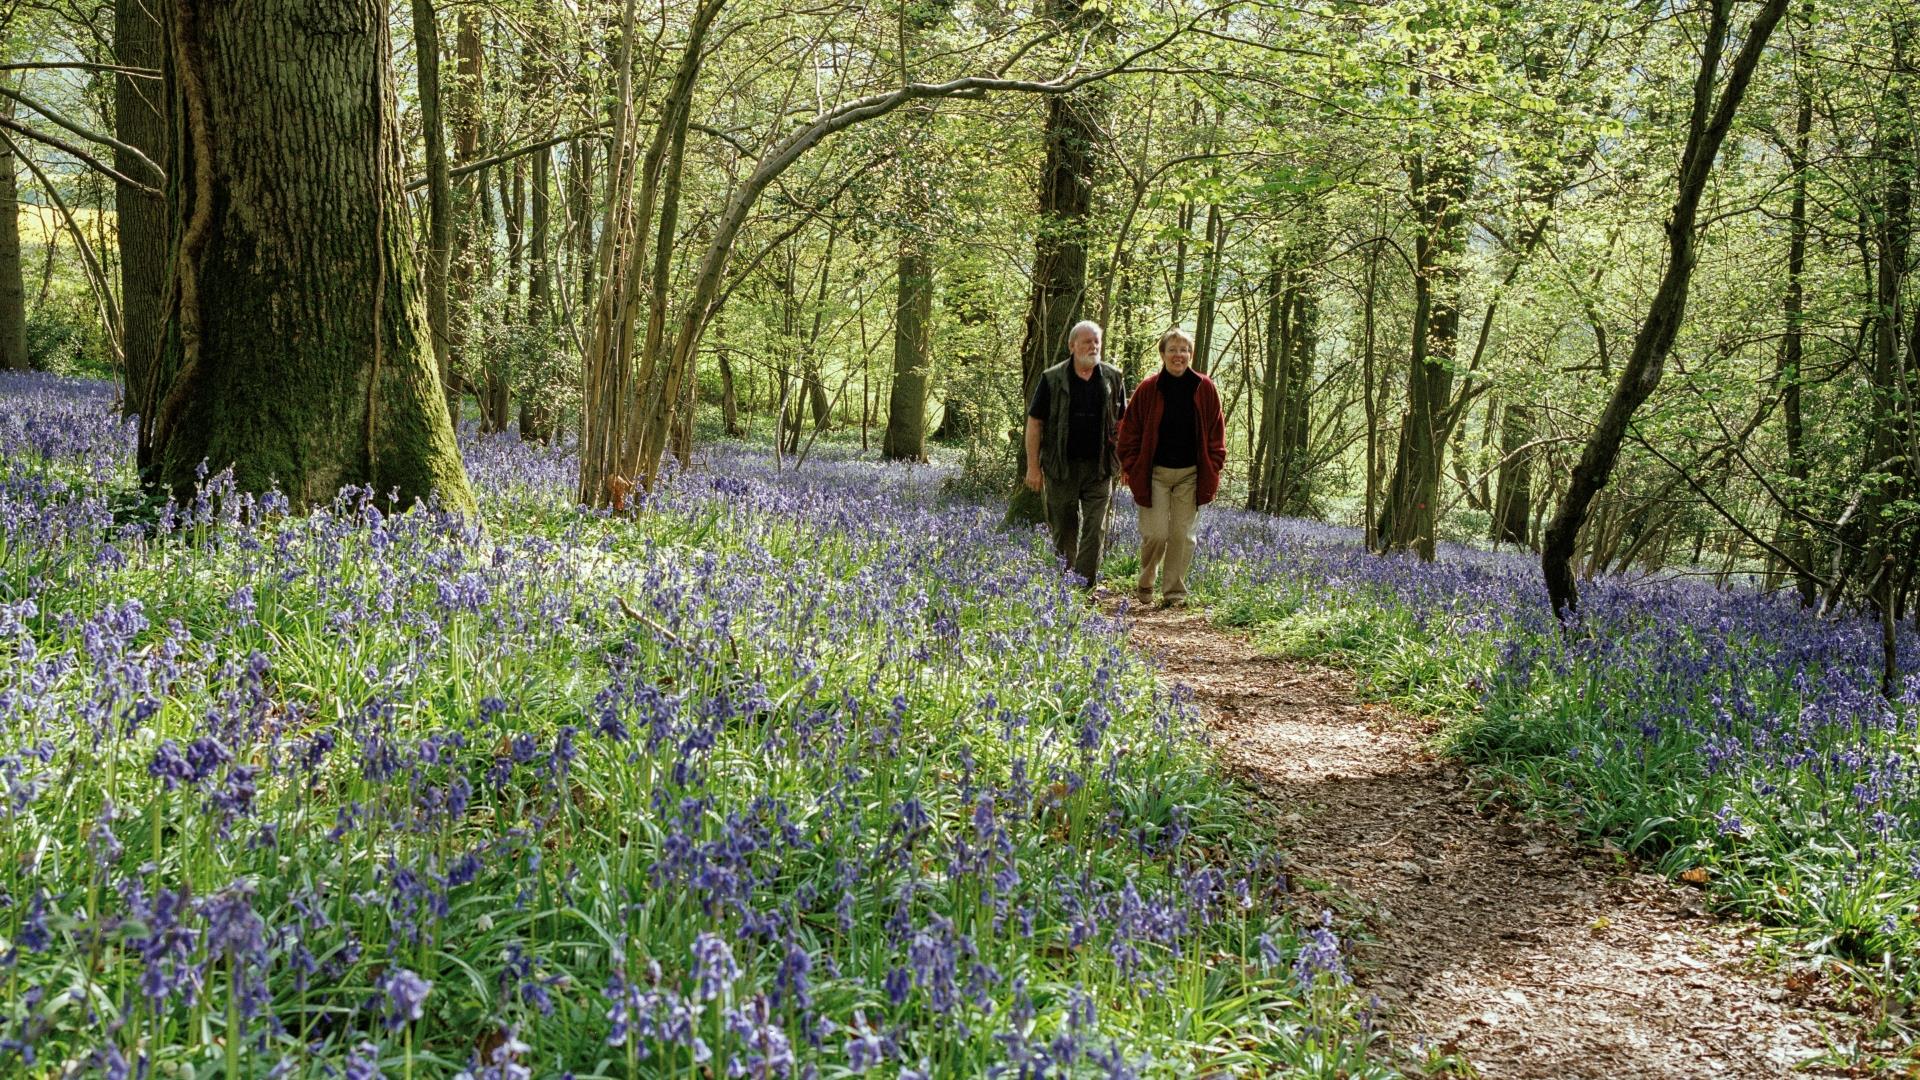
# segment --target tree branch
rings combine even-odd
[[[34,62],[26,63],[0,64],[0,71],[77,70],[123,74],[133,77],[160,80],[163,74],[157,69],[84,62]]]
[[[612,121],[602,121],[569,132],[461,165],[450,170],[448,174],[450,179],[457,179],[507,162],[519,157],[599,132],[612,126]],[[422,177],[408,183],[406,190],[410,192],[426,187],[430,178]]]
[[[67,153],[93,169],[156,199],[165,197],[160,190],[126,176],[77,146],[37,130],[10,117],[0,114],[0,128]]]
[[[48,106],[0,83],[0,97],[10,99],[35,111],[56,125],[88,141],[108,147],[133,159],[150,171],[163,185],[166,179],[164,170],[137,148],[105,134],[95,132],[63,116]]]

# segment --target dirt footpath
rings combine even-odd
[[[1202,705],[1227,766],[1274,801],[1295,876],[1332,885],[1339,909],[1365,923],[1354,943],[1355,979],[1383,1002],[1383,1023],[1411,1066],[1439,1047],[1489,1078],[1784,1077],[1834,1044],[1845,1046],[1859,1019],[1811,1008],[1751,962],[1754,931],[1706,916],[1693,889],[1622,869],[1617,860],[1558,835],[1479,812],[1462,771],[1425,749],[1431,731],[1402,713],[1360,701],[1349,676],[1329,668],[1261,656],[1246,638],[1212,627],[1200,613],[1145,610],[1124,615],[1132,641],[1159,661],[1165,681],[1189,686]]]

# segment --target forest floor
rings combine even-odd
[[[1467,772],[1430,749],[1437,724],[1361,698],[1351,676],[1335,669],[1263,655],[1246,636],[1214,627],[1201,612],[1145,609],[1125,614],[1131,639],[1159,662],[1163,681],[1189,686],[1204,712],[1223,763],[1267,800],[1286,842],[1295,889],[1325,887],[1301,902],[1338,912],[1337,928],[1352,936],[1353,975],[1382,1002],[1381,1021],[1404,1066],[1428,1062],[1480,1077],[1760,1077],[1820,1073],[1819,1061],[1842,1060],[1862,1019],[1833,1010],[1820,989],[1767,969],[1757,929],[1714,918],[1701,908],[1698,891],[1630,868],[1622,858],[1510,813],[1484,809]]]

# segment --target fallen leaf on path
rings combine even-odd
[[[1821,979],[1817,970],[1803,970],[1789,973],[1785,981],[1786,988],[1791,992],[1798,994],[1805,993],[1813,989]]]

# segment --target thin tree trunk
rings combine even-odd
[[[26,370],[29,366],[25,332],[26,317],[24,275],[19,227],[19,206],[15,156],[11,142],[0,141],[0,370]],[[0,107],[11,115],[13,102],[5,101]]]
[[[1032,396],[1044,369],[1066,358],[1068,330],[1080,319],[1086,292],[1086,245],[1096,167],[1094,152],[1100,129],[1101,100],[1097,91],[1048,97],[1044,131],[1045,159],[1038,188],[1039,217],[1032,282],[1021,351],[1022,407]],[[1043,518],[1042,498],[1022,485],[1016,486],[1009,508],[1008,520],[1038,522]],[[1080,0],[1049,0],[1049,13],[1063,21],[1079,13]],[[1016,440],[1016,475],[1024,476],[1028,468],[1024,440]]]
[[[1295,516],[1308,516],[1312,511],[1312,491],[1308,471],[1311,401],[1318,347],[1318,303],[1313,284],[1297,269],[1289,322],[1288,393],[1281,399],[1287,415],[1280,444],[1282,452],[1277,491],[1277,513]]]
[[[167,271],[167,208],[164,199],[116,180],[115,189],[115,222],[120,256],[122,339],[126,375],[123,411],[136,413],[149,396],[149,375],[159,356]],[[165,161],[167,154],[167,133],[164,113],[166,89],[161,81],[122,74],[115,75],[115,136],[119,141],[141,152],[151,162]],[[163,65],[161,28],[151,9],[152,0],[114,0],[114,56],[120,66],[160,70]],[[116,151],[115,168],[125,176],[140,176],[140,167],[131,155]]]
[[[1210,203],[1207,208],[1206,227],[1206,250],[1203,257],[1196,319],[1193,367],[1204,374],[1210,370],[1213,347],[1213,325],[1215,321],[1221,252],[1224,242],[1225,227],[1218,204]]]
[[[553,269],[551,245],[552,163],[551,147],[535,152],[532,167],[528,261],[528,325],[536,356],[544,357],[553,344]],[[554,424],[549,387],[545,383],[548,370],[543,363],[537,372],[538,382],[529,377],[520,390],[519,429],[523,440],[546,442],[551,440]]]
[[[487,203],[485,169],[462,183],[454,198],[452,217],[452,247],[449,264],[448,332],[449,366],[444,381],[450,415],[457,426],[461,413],[461,396],[476,362],[471,354],[477,288],[485,279],[479,264],[481,249],[491,245],[479,219]],[[481,105],[485,87],[484,54],[479,12],[472,8],[462,8],[456,25],[456,85],[452,100],[453,151],[455,167],[466,165],[480,157],[483,118]]]
[[[593,141],[582,139],[571,143],[567,160],[568,186],[568,211],[572,225],[572,256],[578,292],[574,307],[580,311],[596,293],[596,243],[593,227]]]
[[[1263,372],[1258,395],[1259,405],[1258,422],[1249,425],[1250,446],[1247,509],[1271,512],[1268,476],[1273,466],[1278,401],[1284,378],[1282,370],[1287,352],[1287,273],[1276,254],[1271,257],[1265,283],[1266,318]],[[1250,401],[1249,416],[1254,415]]]
[[[178,276],[165,335],[161,405],[141,426],[148,480],[182,498],[191,497],[202,462],[217,471],[231,466],[241,489],[258,492],[277,486],[297,509],[327,502],[348,483],[397,494],[402,505],[437,493],[443,505],[469,510],[473,505],[437,378],[409,233],[386,7],[374,0],[279,0],[243,5],[177,0],[169,8],[167,64],[174,91],[169,108],[175,139],[167,168],[179,196],[171,228]]]
[[[1375,242],[1368,259],[1363,299],[1362,390],[1366,428],[1363,527],[1365,546],[1370,551],[1379,550],[1380,540],[1377,530],[1376,508],[1378,500],[1379,450],[1375,369],[1376,353],[1376,319],[1379,258],[1385,239]]]
[[[802,369],[808,405],[813,417],[816,433],[830,430],[832,402],[825,389],[820,350],[820,340],[831,280],[832,259],[836,249],[839,232],[836,223],[830,227],[822,262],[818,286],[813,303],[811,326],[806,344]]]
[[[1810,473],[1805,448],[1803,397],[1805,274],[1809,230],[1807,173],[1813,115],[1812,89],[1803,77],[1799,92],[1793,145],[1789,149],[1789,163],[1793,173],[1793,195],[1789,218],[1788,284],[1784,305],[1785,330],[1777,376],[1780,382],[1787,457],[1787,471],[1792,484],[1783,526],[1782,545],[1800,565],[1795,571],[1796,590],[1803,607],[1812,607],[1816,599],[1816,583],[1806,568],[1811,565],[1813,552],[1795,515],[1803,508]]]
[[[729,437],[740,438],[746,434],[740,423],[735,373],[729,360],[725,339],[725,322],[724,313],[716,318],[714,328],[715,346],[722,382],[721,406],[725,432]]]
[[[428,237],[423,268],[426,305],[437,372],[443,386],[454,387],[450,344],[448,278],[452,247],[452,193],[440,88],[440,46],[433,0],[412,0],[412,15],[417,64],[417,87],[423,131],[427,190]],[[129,0],[137,5],[148,0]]]
[[[1531,545],[1530,524],[1532,516],[1532,464],[1530,452],[1524,449],[1533,437],[1532,411],[1527,405],[1509,402],[1504,408],[1500,425],[1502,459],[1497,471],[1497,482],[1492,520],[1495,545],[1505,542],[1525,547]]]
[[[1410,180],[1422,228],[1416,238],[1414,314],[1406,410],[1397,444],[1395,462],[1378,531],[1380,544],[1385,551],[1411,550],[1429,562],[1435,555],[1439,482],[1446,448],[1444,414],[1451,402],[1454,358],[1458,343],[1460,260],[1465,241],[1464,203],[1468,181],[1466,162],[1458,160],[1430,165],[1421,154],[1410,160]]]
[[[891,460],[925,461],[926,398],[933,292],[933,267],[917,236],[908,235],[901,238],[896,296],[893,378],[888,407],[888,419],[882,443],[882,457]]]
[[[1579,536],[1594,498],[1607,484],[1634,413],[1658,385],[1684,313],[1694,265],[1698,209],[1719,150],[1775,26],[1783,14],[1788,0],[1767,0],[1750,25],[1716,106],[1713,91],[1728,33],[1732,0],[1712,0],[1711,18],[1695,88],[1688,137],[1679,172],[1678,194],[1666,224],[1669,262],[1608,403],[1587,442],[1544,537],[1541,567],[1554,612],[1565,616],[1577,606],[1578,594],[1571,563]]]

